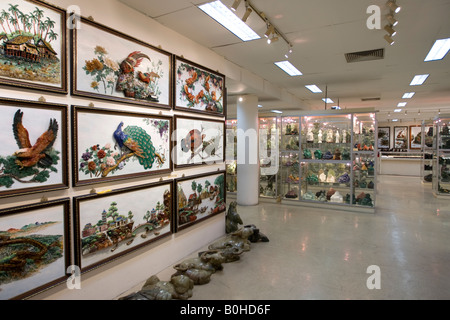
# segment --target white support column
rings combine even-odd
[[[238,205],[247,206],[257,205],[259,202],[259,163],[258,110],[258,98],[253,95],[248,95],[238,99],[237,106],[237,201]]]

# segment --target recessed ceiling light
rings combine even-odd
[[[415,94],[415,92],[408,92],[410,93],[405,93],[402,98],[403,99],[411,99]]]
[[[447,54],[450,49],[450,38],[446,38],[448,39],[441,39],[436,41],[427,56],[425,60],[424,59],[425,62],[439,60],[443,59]]]
[[[291,76],[298,76],[302,75],[302,73],[288,61],[283,61],[279,62],[275,62],[275,66],[276,65],[284,71]]]
[[[426,80],[429,76],[429,74],[426,74],[422,75],[417,75],[415,76],[410,84],[412,86],[418,85],[422,85]]]
[[[311,91],[311,92],[316,93],[322,93],[322,90],[315,85],[306,85],[305,87]]]
[[[392,122],[398,122],[398,119],[392,119]]]
[[[394,112],[398,113],[402,111],[402,109],[395,109]]]
[[[271,110],[272,113],[282,114],[283,112],[279,110]]]
[[[404,107],[408,104],[406,102],[402,102],[398,104],[398,107]]]
[[[248,41],[253,40],[260,39],[260,36],[245,23],[240,19],[229,9],[220,1],[218,0],[216,1],[210,2],[199,6],[200,9],[227,29],[238,37],[243,41]]]
[[[334,103],[334,101],[329,98],[325,98],[327,99],[323,98],[322,100],[327,103]]]
[[[263,106],[262,105],[258,105],[258,108],[263,108]]]

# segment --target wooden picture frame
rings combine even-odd
[[[171,157],[171,151],[172,117],[163,116],[141,113],[136,113],[88,107],[72,106],[73,140],[73,186],[79,186],[102,182],[119,180],[145,176],[171,173],[173,167]]]
[[[421,139],[422,133],[422,126],[419,125],[415,126],[414,125],[409,127],[409,137],[410,149],[415,150],[421,149],[422,147],[422,143]]]
[[[225,121],[181,116],[176,115],[174,119],[175,125],[175,130],[173,139],[174,143],[173,156],[173,160],[175,168],[180,168],[207,164],[224,163],[225,159],[225,147],[226,143],[225,126]]]
[[[36,102],[14,99],[0,98],[0,194],[0,198],[34,193],[39,192],[65,189],[69,188],[68,177],[68,141],[67,132],[68,118],[67,105],[56,104],[43,102]]]
[[[226,211],[226,171],[218,171],[214,172],[176,179],[175,184],[176,195],[175,200],[175,208],[176,232],[180,231],[204,220]]]
[[[4,209],[0,210],[0,300],[13,300],[24,299],[48,289],[67,280],[67,269],[71,264],[70,229],[70,198],[57,200]]]
[[[73,95],[151,107],[156,107],[166,109],[172,109],[173,86],[172,81],[173,74],[172,67],[173,60],[171,54],[130,36],[85,18],[80,18],[81,28],[71,30],[72,90]]]
[[[397,149],[408,149],[408,127],[406,126],[397,126],[395,127],[394,128],[394,148]]]
[[[378,149],[381,150],[386,150],[390,149],[390,127],[378,127],[378,139],[377,137],[378,145]]]
[[[4,85],[57,93],[67,94],[68,90],[67,79],[67,57],[66,20],[66,11],[62,9],[39,0],[7,0],[0,4],[1,19],[0,30],[0,84]]]
[[[226,117],[226,90],[225,83],[226,79],[224,75],[202,66],[198,64],[180,57],[174,55],[174,79],[175,83],[174,104],[174,110],[194,112],[212,116],[222,117]]]
[[[167,181],[154,183],[133,187],[115,190],[102,194],[92,194],[74,198],[75,264],[80,267],[82,273],[102,265],[163,238],[170,235],[173,230],[173,180]]]

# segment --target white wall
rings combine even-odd
[[[171,266],[184,257],[192,253],[225,234],[225,214],[221,214],[123,257],[113,262],[87,273],[82,277],[81,290],[69,290],[64,283],[34,297],[32,299],[74,300],[78,299],[97,300],[112,299],[166,268]],[[178,55],[182,55],[186,58],[207,67],[225,74],[239,74],[235,66],[213,52],[170,30],[151,19],[133,10],[114,0],[79,0],[75,3],[81,8],[81,15],[85,17],[92,16],[95,21],[127,34],[155,46],[161,46],[163,50]],[[120,188],[158,181],[159,178],[140,178],[112,183],[100,184],[87,187],[70,188],[66,190],[42,193],[31,195],[0,199],[0,209],[38,202],[44,196],[50,200],[85,195],[94,187],[97,191]],[[86,106],[92,101],[96,107],[106,108],[122,107],[129,111],[133,111],[156,114],[162,110],[136,107],[120,104],[56,94],[1,87],[0,96],[5,97],[36,101],[42,96],[49,102]],[[175,175],[164,177],[164,180],[182,176],[183,172],[187,176],[204,172],[205,168],[198,168],[174,172]],[[74,0],[52,0],[53,4],[65,9],[74,3]],[[208,170],[214,171],[226,169],[224,165],[208,166]],[[164,111],[163,115],[174,115],[173,111]],[[68,173],[72,172],[70,160]],[[69,125],[69,137],[71,137],[71,129]],[[69,147],[69,159],[71,159],[71,152]]]

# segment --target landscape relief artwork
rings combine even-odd
[[[77,236],[77,257],[82,269],[85,269],[106,262],[114,257],[125,253],[171,233],[172,209],[172,182],[164,184],[114,192],[106,196],[96,197],[76,198],[77,210],[76,214]]]
[[[1,82],[15,81],[24,85],[49,87],[55,89],[64,88],[65,76],[65,29],[63,29],[65,15],[46,6],[42,5],[38,2],[18,0],[8,0],[0,3],[0,78]]]
[[[37,204],[35,208],[21,210],[13,214],[3,215],[0,209],[0,300],[11,299],[43,286],[51,282],[65,277],[66,257],[64,238],[65,232],[65,210],[64,203],[50,206]]]

